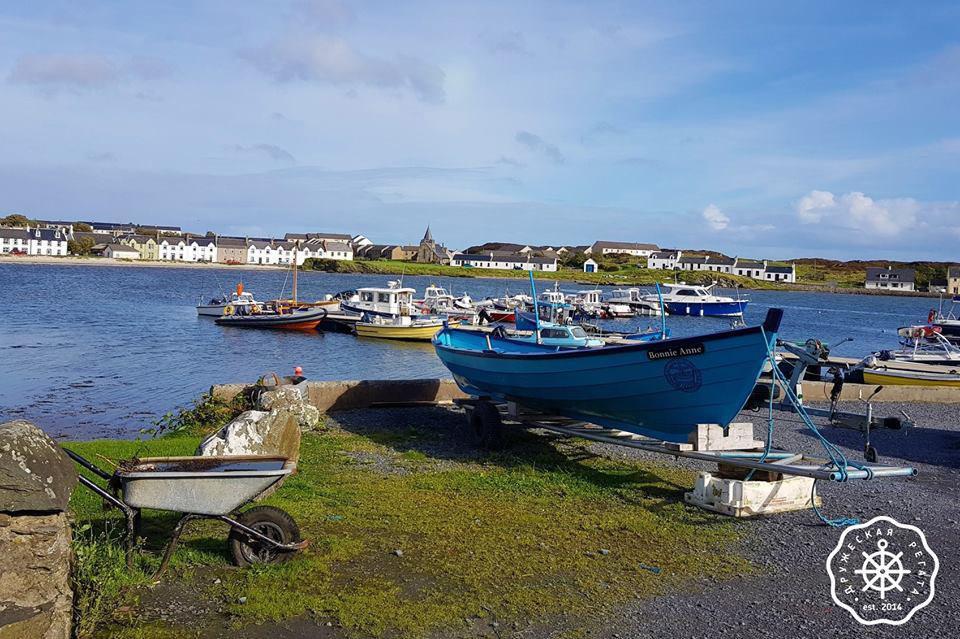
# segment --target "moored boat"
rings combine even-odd
[[[691,285],[682,282],[673,284],[661,284],[667,291],[662,294],[663,304],[669,314],[674,315],[713,316],[721,317],[742,316],[748,304],[748,300],[736,299],[726,296],[717,296],[712,293],[713,285],[707,286]],[[647,302],[654,303],[659,301],[658,295],[650,295],[643,298]]]
[[[279,312],[270,310],[257,313],[224,315],[215,320],[218,325],[233,327],[314,331],[327,315],[326,309],[320,308],[296,309],[284,312]]]
[[[862,371],[863,382],[867,384],[890,385],[929,386],[942,386],[960,388],[960,371],[953,369],[940,371],[932,370],[918,370],[891,368],[880,365],[873,366],[863,366]]]
[[[416,291],[412,288],[404,288],[396,281],[389,281],[387,287],[368,287],[358,288],[355,294],[340,300],[340,309],[349,312],[388,317],[420,315],[422,311],[414,305],[413,296]]]
[[[358,336],[363,337],[412,341],[430,341],[433,337],[444,325],[444,320],[435,317],[413,318],[409,316],[399,316],[391,318],[375,315],[369,315],[355,323],[355,331]]]
[[[730,424],[747,400],[774,345],[783,310],[769,309],[763,326],[755,326],[690,337],[572,349],[501,338],[494,334],[446,327],[433,338],[434,349],[461,389],[469,395],[516,402],[521,406],[669,441],[684,442],[701,423]]]
[[[264,308],[264,304],[256,300],[252,294],[244,291],[243,284],[238,283],[235,291],[231,292],[229,295],[213,298],[206,302],[200,302],[196,307],[198,315],[203,316],[219,317],[224,314],[224,310],[229,306],[249,310],[255,307]]]

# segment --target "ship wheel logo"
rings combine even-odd
[[[837,546],[827,559],[826,565],[831,581],[831,592],[834,602],[850,612],[859,623],[866,625],[884,624],[899,625],[907,622],[914,614],[932,601],[935,590],[935,579],[939,566],[938,558],[930,548],[922,531],[915,526],[901,524],[892,518],[880,516],[864,524],[848,527],[841,536]]]

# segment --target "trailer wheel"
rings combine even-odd
[[[283,544],[296,543],[301,541],[300,531],[294,519],[286,512],[278,508],[270,506],[257,506],[240,514],[237,518],[238,522],[273,540]],[[256,564],[282,563],[288,561],[295,553],[288,551],[280,551],[238,529],[231,528],[229,543],[232,559],[237,566],[244,567]]]
[[[483,449],[496,450],[503,448],[505,444],[505,430],[499,412],[494,404],[485,401],[478,402],[468,414],[467,433],[474,445]]]

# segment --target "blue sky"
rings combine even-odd
[[[814,256],[960,260],[960,4],[851,2],[517,3],[342,3],[331,0],[256,2],[211,0],[194,2],[36,2],[0,7],[0,211],[47,217],[168,223],[199,231],[260,235],[310,230],[363,233],[379,243],[415,242],[429,222],[437,238],[454,248],[492,239],[549,244],[583,244],[598,239],[639,241],[771,258]]]

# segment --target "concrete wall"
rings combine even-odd
[[[313,381],[306,382],[306,393],[308,402],[322,412],[365,408],[388,405],[401,405],[432,404],[452,401],[453,399],[466,397],[451,379],[420,379],[414,380]],[[215,398],[229,401],[248,384],[236,383],[212,386],[211,393]]]
[[[879,403],[886,402],[945,403],[955,403],[960,404],[960,388],[942,387],[928,387],[899,385],[885,385],[883,389],[872,401]],[[805,403],[814,402],[829,402],[829,397],[833,382],[803,381],[802,386]],[[861,391],[865,400],[878,386],[849,383],[845,383],[841,395],[841,400],[857,400]]]

